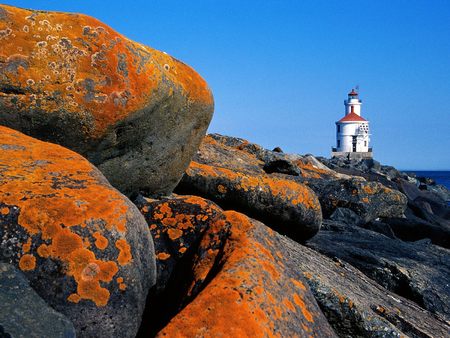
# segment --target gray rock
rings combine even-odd
[[[329,322],[340,337],[408,337],[421,338],[425,337],[434,338],[438,337],[442,338],[447,337],[450,330],[448,322],[440,316],[423,309],[413,302],[387,290],[366,276],[360,271],[341,259],[335,257],[331,259],[311,249],[296,243],[285,237],[281,241],[290,254],[290,261],[296,264],[306,278],[309,285],[316,299]],[[338,242],[342,239],[338,236],[326,243],[332,252],[334,246],[337,251],[341,250]],[[354,250],[354,256],[358,255],[358,251]]]
[[[6,337],[17,338],[22,337],[75,338],[76,334],[73,324],[63,315],[54,310],[30,287],[28,282],[23,273],[10,264],[0,262],[0,337]]]
[[[369,277],[385,288],[415,302],[423,308],[450,321],[450,286],[448,282],[450,274],[450,251],[425,241],[415,242],[405,242],[387,237],[378,233],[357,227],[325,220],[325,229],[308,242],[308,246],[330,257],[335,257],[352,265],[360,270]]]
[[[343,223],[348,224],[358,225],[362,223],[362,220],[360,216],[350,209],[344,208],[338,208],[331,214],[330,219],[332,220]]]

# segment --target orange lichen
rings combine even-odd
[[[171,240],[175,240],[179,238],[183,235],[183,231],[175,228],[176,229],[168,229],[167,232],[168,235]]]
[[[294,294],[294,296],[293,296],[295,304],[299,306],[303,314],[307,321],[312,322],[313,322],[313,318],[312,314],[307,308],[304,302],[300,297],[298,294]]]
[[[305,163],[303,159],[302,161],[301,159],[294,162],[301,170],[301,176],[305,178],[316,178],[316,179],[320,178],[324,175],[330,175],[328,174],[330,173],[323,169],[318,168],[314,166],[310,163]]]
[[[224,186],[220,184],[217,186],[217,189],[220,194],[221,193],[225,193],[227,192],[227,188]]]
[[[284,304],[290,311],[295,312],[296,310],[293,304],[288,299],[284,299],[283,302]]]
[[[19,266],[21,270],[26,271],[30,271],[35,269],[36,265],[36,258],[32,255],[30,254],[26,254],[22,256],[19,261]]]
[[[15,58],[22,60],[17,69],[8,73],[14,84],[19,83],[28,88],[33,95],[17,95],[18,105],[31,108],[39,105],[40,109],[48,112],[64,110],[85,119],[93,118],[92,130],[86,128],[85,133],[94,138],[100,138],[110,126],[138,111],[160,98],[162,82],[170,84],[165,93],[168,98],[175,89],[192,102],[208,105],[213,105],[212,95],[205,81],[190,67],[166,54],[128,39],[96,19],[85,15],[54,12],[33,11],[2,5],[2,9],[7,11],[9,20],[0,20],[0,30],[11,32],[1,40],[0,54],[8,62]],[[58,93],[58,100],[54,99],[53,93]]]
[[[22,249],[23,253],[28,253],[30,251],[32,242],[31,236],[27,241],[27,242],[22,245]]]
[[[78,303],[81,299],[81,297],[77,294],[73,293],[75,294],[68,295],[70,296],[66,299],[69,301],[74,303]]]
[[[9,208],[6,207],[2,207],[0,210],[0,214],[4,215],[8,215],[10,211]]]
[[[304,290],[297,281],[297,287],[293,289],[294,283],[283,277],[283,266],[276,258],[270,246],[261,250],[262,246],[260,240],[258,227],[245,215],[232,211],[227,211],[222,214],[225,218],[217,218],[209,227],[199,244],[200,252],[193,269],[194,278],[188,295],[193,296],[195,286],[204,282],[215,265],[221,267],[202,290],[181,312],[177,314],[157,336],[176,336],[181,332],[186,336],[205,336],[209,337],[220,336],[243,337],[280,337],[288,333],[293,334],[287,326],[282,332],[284,322],[300,319],[299,325],[303,325],[303,330],[313,332],[310,323],[309,311],[300,297],[294,297],[292,301],[286,295],[301,295]],[[217,234],[230,230],[225,242]],[[265,236],[270,236],[265,228],[261,228]]]
[[[120,265],[125,265],[131,262],[132,258],[131,250],[130,246],[127,242],[127,241],[123,239],[118,239],[120,240],[116,241],[115,245],[119,250],[119,254],[118,259],[117,259]]]
[[[51,255],[51,251],[49,246],[45,244],[41,244],[37,249],[37,252],[39,256],[43,258],[47,258]]]
[[[305,285],[301,282],[297,280],[290,278],[292,279],[290,279],[293,284],[297,287],[304,291],[306,290],[306,289]]]
[[[159,253],[155,256],[158,258],[156,259],[163,260],[163,261],[168,259],[172,256],[169,254],[164,252],[160,252],[162,253]]]
[[[242,191],[247,192],[251,191],[259,195],[267,194],[281,199],[286,202],[290,202],[293,206],[302,205],[309,209],[320,210],[320,205],[316,196],[312,191],[304,185],[296,182],[275,177],[270,177],[266,175],[251,175],[219,167],[215,167],[199,163],[192,161],[186,172],[188,176],[193,176],[197,175],[201,177],[205,177],[217,179],[227,182],[227,190],[220,193],[225,194],[232,189],[235,191]]]
[[[108,239],[105,237],[99,232],[95,232],[92,236],[96,239],[95,244],[97,248],[101,250],[105,250],[107,247],[109,243]]]
[[[67,269],[66,274],[74,278],[78,289],[77,294],[83,299],[90,299],[98,305],[105,305],[109,296],[109,291],[99,283],[107,283],[118,270],[116,262],[98,260],[93,252],[88,250],[90,235],[77,234],[78,229],[97,222],[104,224],[102,231],[115,231],[121,235],[126,231],[127,203],[123,196],[104,182],[96,169],[79,155],[62,147],[39,141],[7,128],[0,126],[0,144],[7,146],[14,145],[13,150],[1,150],[0,155],[0,165],[3,169],[4,182],[0,187],[0,196],[3,203],[17,206],[20,211],[18,223],[32,238],[32,243],[26,243],[21,247],[25,250],[32,251],[34,241],[47,241],[37,246],[36,251],[39,257],[59,260]],[[33,255],[24,255],[19,263],[20,268],[33,269],[36,261]],[[126,245],[121,245],[121,253],[117,262],[126,264],[132,257]],[[98,266],[97,276],[90,276],[97,268],[89,270],[93,263]],[[101,298],[95,296],[97,291]],[[73,182],[84,182],[78,185]]]

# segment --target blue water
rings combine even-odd
[[[411,172],[415,173],[418,177],[427,177],[432,179],[436,181],[437,184],[443,185],[449,189],[450,189],[450,171],[422,171],[408,170],[404,172]]]

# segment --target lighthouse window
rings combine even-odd
[[[364,141],[364,146],[367,146],[367,141]]]

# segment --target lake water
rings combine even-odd
[[[427,177],[432,179],[436,181],[437,185],[438,184],[444,185],[448,189],[450,189],[450,171],[424,171],[408,170],[404,172],[411,172],[415,173],[418,177],[422,176],[423,177]]]

